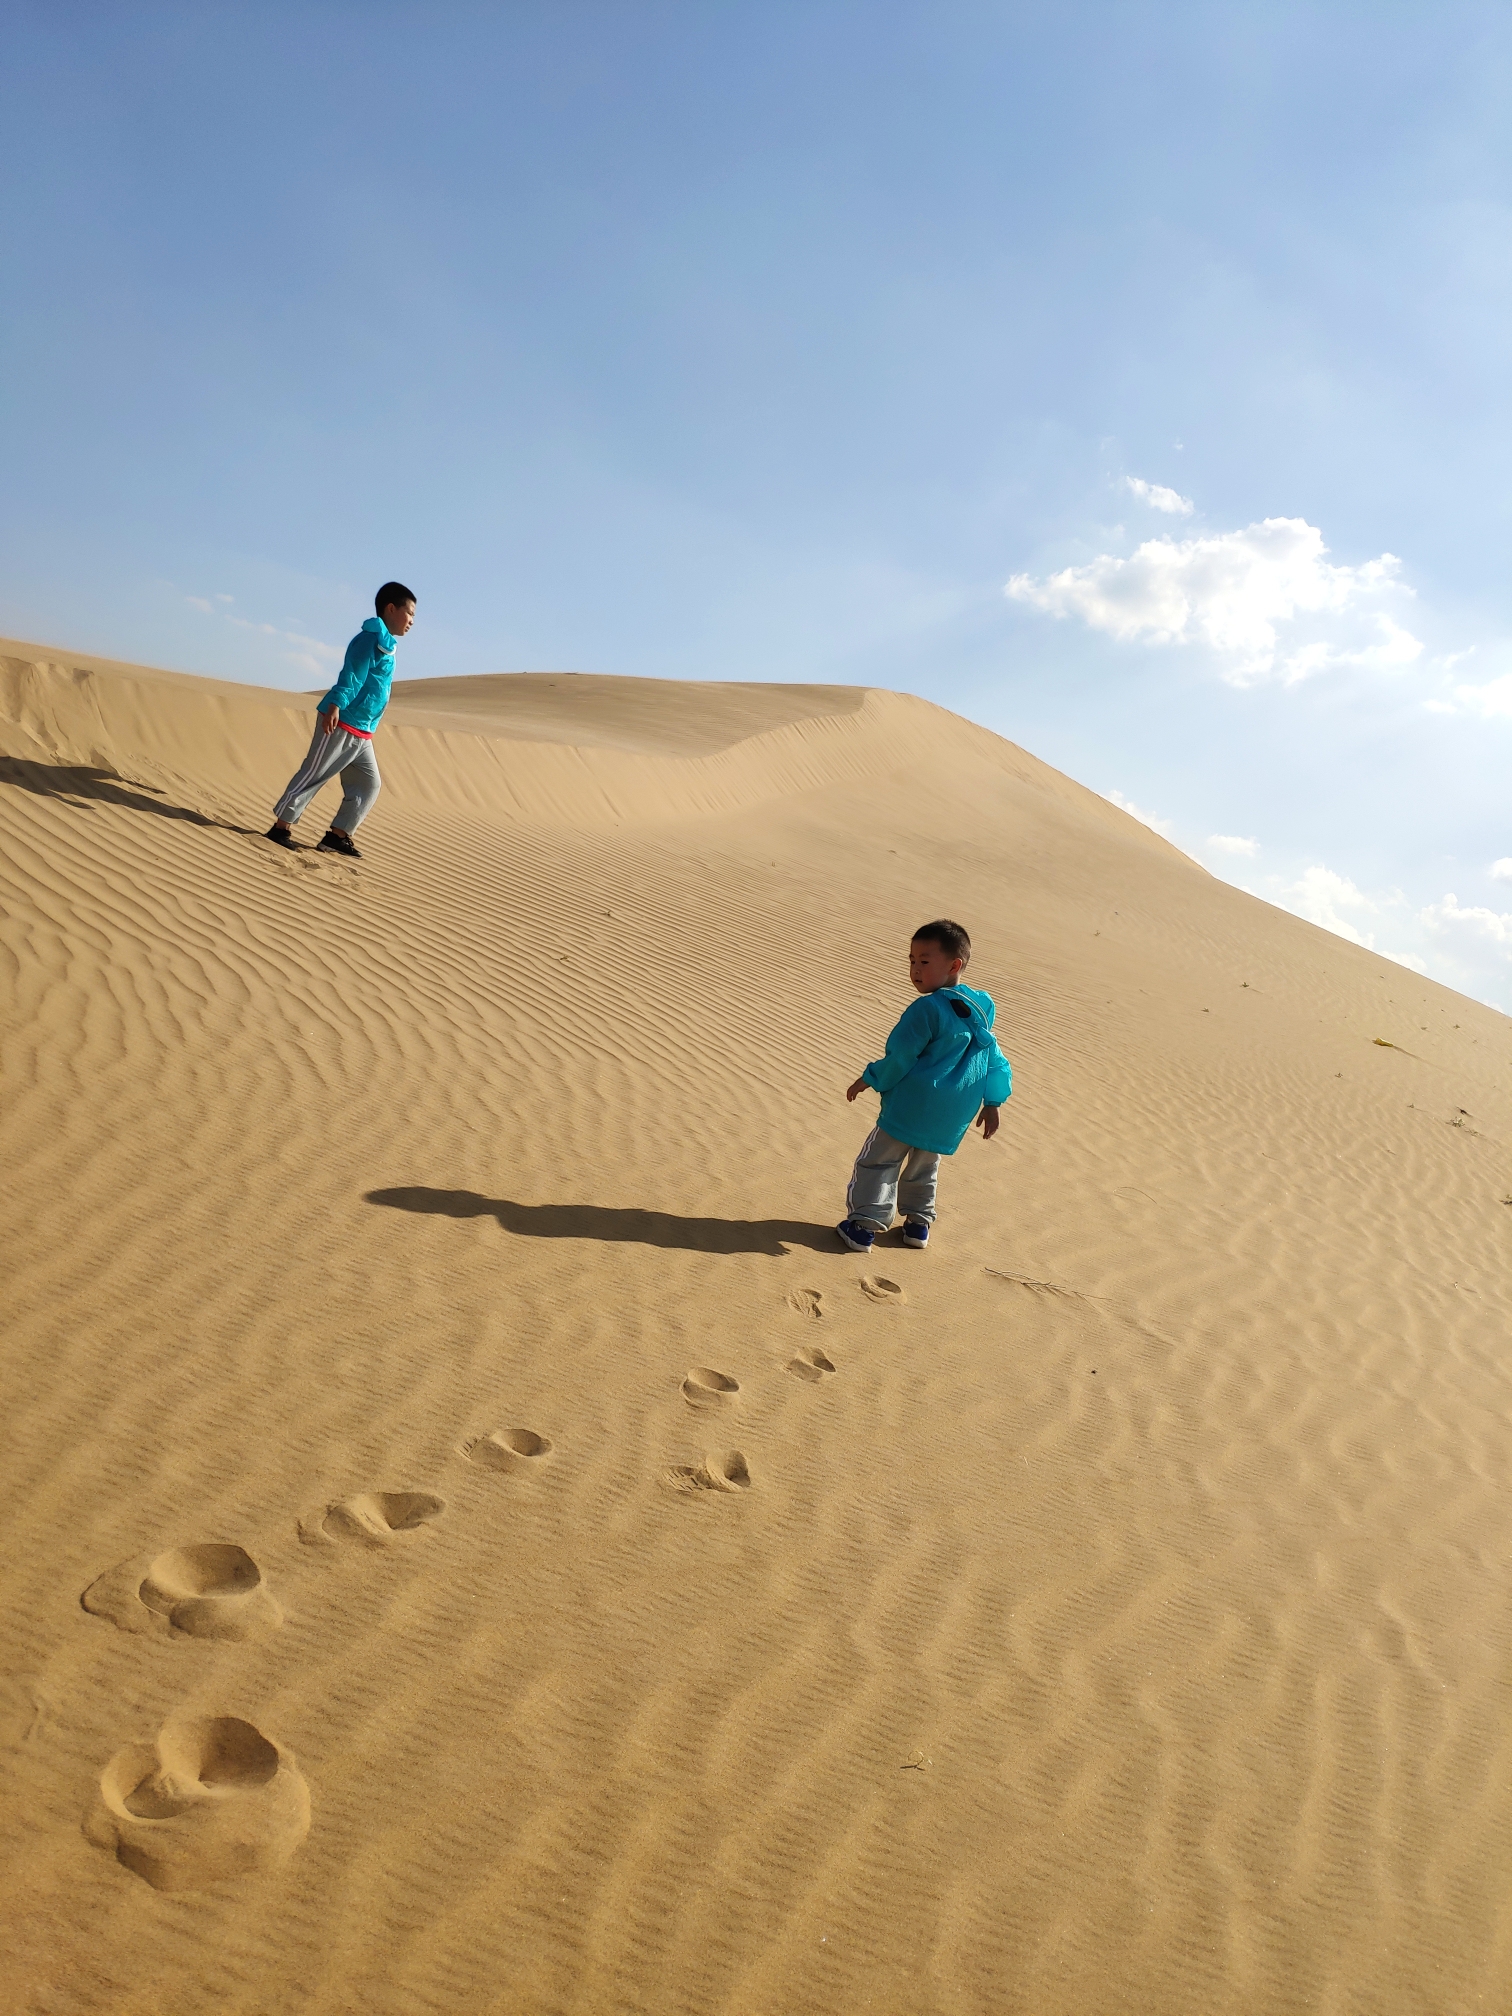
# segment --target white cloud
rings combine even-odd
[[[1005,587],[1007,595],[1058,618],[1074,616],[1122,641],[1208,646],[1225,661],[1224,678],[1241,687],[1276,675],[1289,684],[1336,665],[1388,670],[1414,662],[1424,646],[1386,611],[1366,606],[1387,592],[1410,593],[1395,581],[1400,562],[1388,552],[1358,566],[1331,564],[1319,529],[1298,518],[1270,518],[1240,530],[1179,540],[1163,537],[1143,542],[1128,559],[1108,554],[1040,579],[1016,573]],[[1283,640],[1277,627],[1310,619],[1311,637]]]
[[[1205,845],[1221,853],[1254,858],[1260,853],[1258,839],[1227,835],[1215,834],[1208,837]]]
[[[1429,971],[1426,961],[1414,953],[1377,947],[1374,932],[1363,928],[1364,919],[1382,919],[1388,912],[1396,914],[1395,929],[1403,928],[1404,896],[1397,890],[1368,895],[1348,878],[1318,863],[1305,869],[1298,880],[1279,889],[1275,899],[1289,911],[1393,963],[1423,975]]]
[[[1420,914],[1420,922],[1427,928],[1437,933],[1452,929],[1467,931],[1499,947],[1512,951],[1512,915],[1477,906],[1461,906],[1453,893],[1447,893],[1440,903],[1428,906]]]
[[[1128,488],[1139,499],[1160,512],[1172,515],[1191,516],[1195,508],[1193,502],[1172,488],[1147,482],[1140,478],[1129,476],[1124,479]]]
[[[281,657],[315,677],[324,678],[330,670],[340,665],[344,654],[341,648],[324,643],[299,633],[280,629],[270,624],[256,622],[231,615],[228,620],[237,625],[274,639]]]
[[[274,639],[279,657],[314,677],[322,679],[343,660],[342,649],[293,631],[233,614],[229,608],[217,608],[216,603],[229,604],[235,598],[218,592],[213,600],[190,595],[185,597],[186,602],[197,610],[216,615],[237,626]]]
[[[1481,686],[1461,684],[1455,687],[1455,696],[1460,705],[1488,719],[1512,717],[1512,673],[1507,673]],[[1434,711],[1451,711],[1441,706]]]
[[[1349,879],[1321,865],[1308,866],[1297,881],[1283,888],[1279,896],[1284,907],[1313,923],[1367,949],[1374,949],[1374,935],[1360,929],[1347,913],[1365,917],[1378,915],[1380,906]]]
[[[1492,880],[1502,882],[1512,881],[1512,857],[1503,857],[1492,864],[1488,872]]]
[[[1103,794],[1108,801],[1163,837],[1170,838],[1173,828],[1173,822],[1143,810],[1116,789]]]

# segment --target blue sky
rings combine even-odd
[[[777,4],[159,5],[9,7],[0,376],[0,632],[293,688],[319,684],[386,574],[416,586],[421,618],[401,662],[413,676],[556,667],[679,677],[858,681],[915,690],[984,722],[1155,820],[1217,873],[1512,1009],[1512,639],[1509,324],[1512,290],[1512,11],[1492,6]]]

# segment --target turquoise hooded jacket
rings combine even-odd
[[[959,984],[921,996],[906,1009],[887,1040],[885,1057],[867,1065],[861,1080],[882,1094],[879,1125],[892,1138],[925,1151],[952,1155],[983,1105],[1001,1105],[1012,1093],[1011,1067],[994,1038],[995,1005],[987,993]]]
[[[347,648],[342,670],[335,684],[319,703],[319,711],[325,712],[335,705],[341,724],[369,736],[375,731],[388,703],[393,675],[396,640],[379,616],[366,620]]]

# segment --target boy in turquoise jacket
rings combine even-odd
[[[975,1119],[989,1141],[999,1129],[999,1105],[1011,1095],[1011,1069],[994,1036],[995,1007],[990,995],[960,983],[971,953],[970,937],[961,925],[942,918],[919,928],[910,944],[910,977],[920,996],[902,1015],[887,1041],[884,1058],[869,1064],[845,1095],[851,1102],[867,1087],[882,1094],[879,1122],[860,1149],[847,1193],[847,1217],[835,1228],[842,1243],[853,1252],[869,1253],[879,1232],[889,1229],[896,1209],[903,1210],[903,1243],[916,1249],[926,1248],[933,1223],[940,1157],[954,1152]]]
[[[376,616],[367,620],[348,646],[339,679],[317,705],[317,725],[309,752],[275,806],[275,819],[265,838],[291,849],[296,846],[291,829],[316,793],[339,774],[344,794],[333,824],[316,849],[361,859],[351,835],[371,808],[382,785],[373,749],[373,737],[388,703],[393,674],[396,642],[414,625],[415,597],[403,584],[390,581],[375,596]]]

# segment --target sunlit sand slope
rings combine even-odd
[[[1512,2009],[1512,1428],[1507,1020],[1215,882],[1148,831],[1006,742],[921,702],[883,693],[535,677],[406,685],[378,743],[386,784],[354,865],[258,838],[311,729],[307,699],[0,645],[0,843],[4,864],[4,1823],[7,2008],[131,2016],[639,2011],[659,2016],[1094,2016],[1094,2012],[1440,2012]],[[942,911],[969,923],[1017,1080],[1001,1137],[947,1164],[933,1249],[846,1256],[830,1233],[873,1101],[841,1096],[905,1002],[908,932]]]

